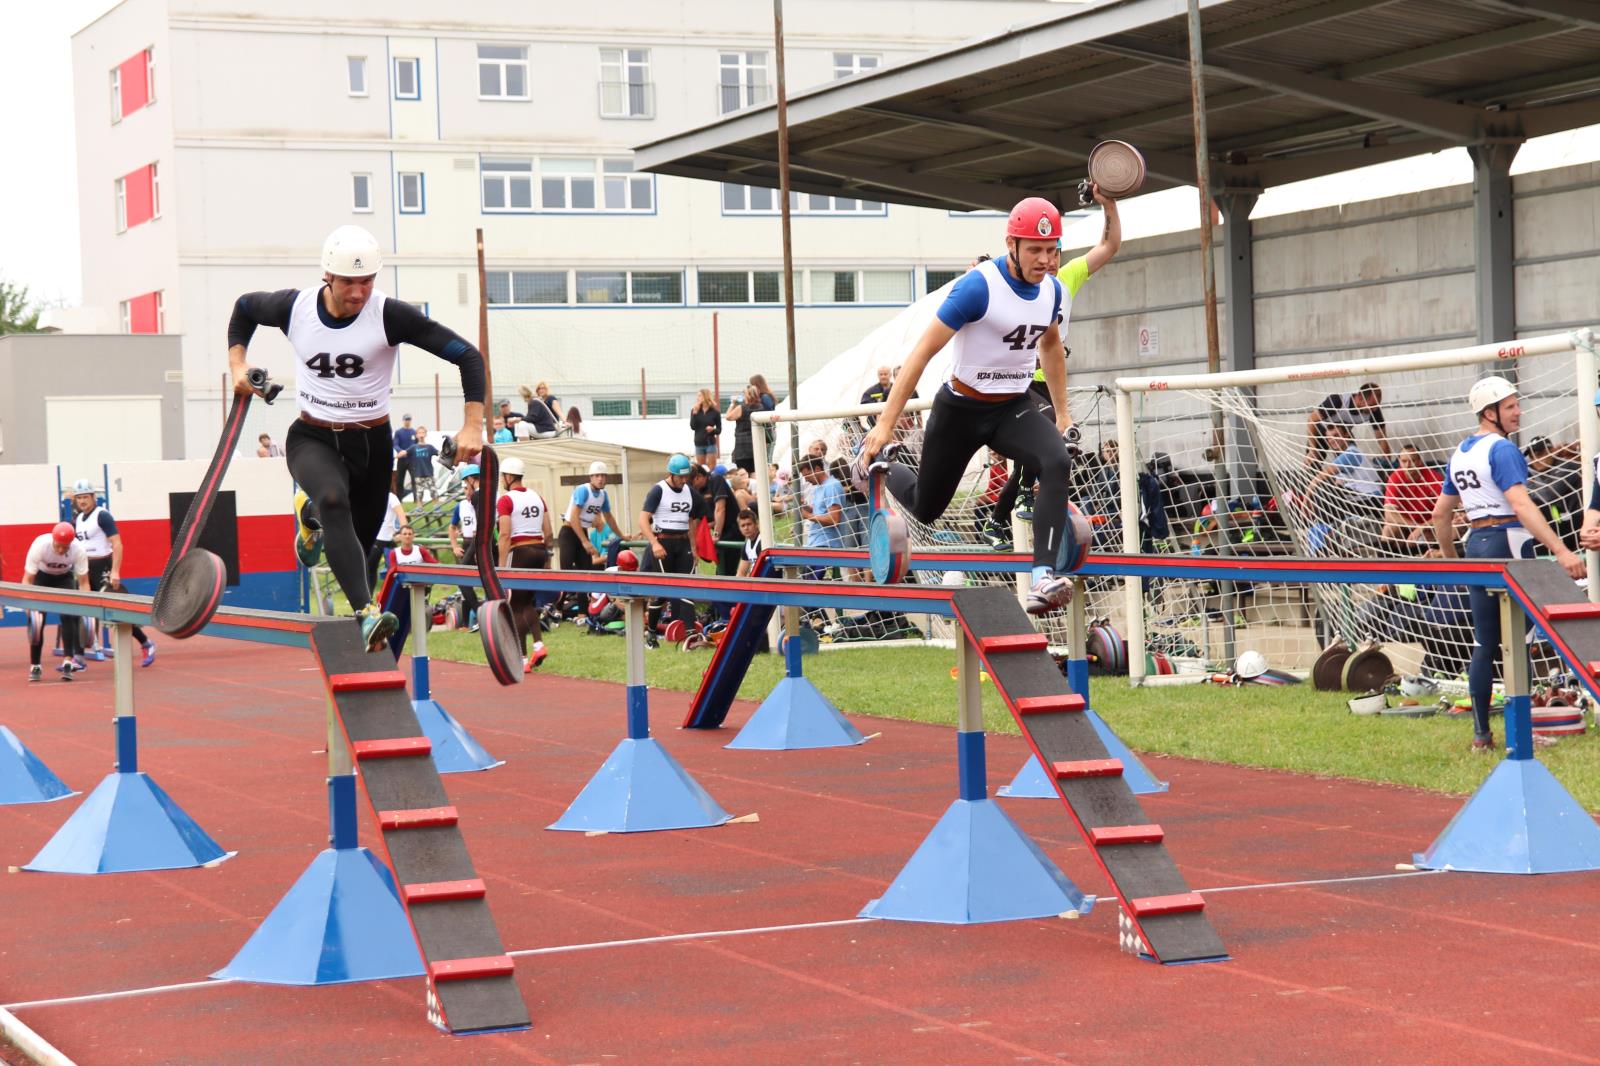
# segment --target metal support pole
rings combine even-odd
[[[1473,202],[1476,255],[1476,300],[1478,341],[1485,344],[1510,340],[1515,337],[1514,273],[1513,262],[1514,221],[1510,167],[1521,145],[1517,143],[1494,143],[1468,147],[1468,152],[1474,167],[1474,191]]]
[[[330,828],[330,845],[337,850],[358,847],[355,776],[351,757],[339,721],[336,704],[330,695],[327,701],[327,721],[328,785]]]
[[[1139,504],[1137,476],[1136,437],[1134,422],[1133,394],[1119,389],[1115,394],[1119,453],[1119,481],[1122,522],[1122,550],[1128,554],[1137,554],[1140,548],[1137,519]],[[1130,685],[1138,686],[1144,681],[1146,643],[1142,580],[1136,576],[1124,577],[1125,630]]]
[[[976,644],[967,636],[964,629],[958,626],[955,631],[958,672],[958,752],[959,798],[965,800],[982,800],[987,798],[985,739],[982,705],[981,678],[982,665]]]
[[[483,359],[486,382],[484,403],[485,413],[485,443],[492,443],[494,413],[499,409],[493,393],[488,322],[488,301],[486,287],[485,247],[482,227],[476,229],[476,248],[479,300],[479,348]],[[466,396],[466,401],[470,402],[471,398]]]
[[[114,698],[116,733],[117,771],[121,773],[138,773],[135,709],[133,695],[134,644],[131,625],[123,623],[112,626],[115,654],[114,677]],[[77,624],[78,619],[73,617],[70,624]]]
[[[1577,417],[1581,455],[1582,489],[1581,499],[1586,503],[1591,497],[1595,474],[1594,459],[1600,448],[1600,419],[1591,413],[1590,402],[1600,384],[1600,371],[1593,348],[1579,343],[1574,352],[1575,395],[1579,411]],[[1600,602],[1600,552],[1590,551],[1584,553],[1588,576],[1587,593],[1591,602]]]
[[[1227,324],[1228,371],[1253,370],[1256,364],[1256,343],[1254,323],[1253,232],[1249,214],[1258,198],[1256,192],[1230,191],[1219,196],[1223,217],[1223,252],[1225,260],[1225,297],[1229,312]],[[1242,420],[1235,416],[1229,420],[1228,433],[1236,445],[1233,458],[1232,476],[1241,493],[1256,480],[1258,463],[1254,455],[1247,459],[1243,453],[1244,443],[1250,439]],[[1241,390],[1251,397],[1254,403],[1254,390]]]
[[[799,409],[794,300],[794,280],[790,202],[790,172],[783,11],[783,0],[774,0],[774,34],[777,96],[776,105],[781,232],[783,268],[788,384],[788,398],[791,412]],[[791,424],[790,466],[794,465],[799,459],[799,428],[796,422]]]
[[[426,590],[422,585],[409,585],[408,590],[411,620],[413,681],[411,698],[414,702],[431,698],[429,661],[427,643],[428,636]]]
[[[624,604],[626,655],[627,734],[630,739],[640,740],[650,738],[645,674],[645,642],[646,618],[644,601],[637,597],[629,597]]]
[[[1531,727],[1530,669],[1526,641],[1526,615],[1509,594],[1499,591],[1502,635],[1502,678],[1505,698],[1504,715],[1506,758],[1525,760],[1533,758],[1533,741]]]
[[[1088,701],[1089,693],[1088,668],[1086,646],[1086,582],[1080,577],[1074,577],[1074,592],[1069,615],[1069,643],[1067,680],[1073,692]]]

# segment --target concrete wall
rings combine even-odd
[[[46,398],[53,396],[161,396],[161,454],[164,459],[183,459],[183,385],[180,367],[180,338],[173,336],[100,336],[57,334],[0,335],[0,426],[5,444],[0,464],[11,465],[53,462],[46,452]],[[115,439],[105,441],[105,462],[119,459]],[[82,428],[87,435],[96,432],[91,421]]]

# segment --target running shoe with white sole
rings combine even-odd
[[[41,666],[37,664],[32,664],[29,669],[29,682],[40,682],[42,675],[42,670]]]
[[[389,638],[398,628],[398,620],[392,613],[380,611],[376,604],[369,603],[357,616],[361,626],[362,635],[369,653],[377,652],[385,649]]]
[[[295,547],[297,558],[302,565],[308,569],[316,565],[322,558],[322,529],[315,515],[315,509],[304,490],[297,490],[294,499],[294,511],[296,518],[296,532]]]
[[[149,667],[154,663],[156,656],[156,646],[153,641],[147,641],[142,647],[144,653],[141,664],[142,667]]]
[[[1031,615],[1043,615],[1065,607],[1070,604],[1073,594],[1073,580],[1070,576],[1054,575],[1040,582],[1029,591],[1025,605],[1026,612]]]

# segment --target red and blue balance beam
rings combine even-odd
[[[95,618],[109,624],[151,625],[150,608],[153,597],[137,595],[55,588],[10,582],[0,582],[0,604],[19,609]],[[221,606],[201,632],[209,636],[310,649],[310,630],[315,624],[331,621],[328,617],[294,613]]]

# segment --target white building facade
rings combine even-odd
[[[774,81],[771,6],[752,0],[614,0],[588,5],[488,0],[442,20],[437,4],[397,0],[358,13],[301,0],[279,0],[255,9],[219,0],[126,0],[73,37],[85,306],[104,309],[123,331],[182,334],[187,454],[205,455],[215,438],[230,312],[239,293],[316,284],[319,246],[328,230],[350,222],[373,230],[387,250],[379,286],[476,341],[479,335],[475,230],[484,230],[492,373],[498,398],[542,380],[586,417],[686,417],[696,391],[717,381],[724,397],[761,372],[781,395],[786,375],[777,202],[771,191],[632,173],[630,147],[769,99]],[[904,305],[1002,246],[1002,219],[799,194],[793,203],[798,345],[802,377]],[[1047,14],[1039,3],[977,0],[792,0],[786,6],[787,77],[791,90],[866,71]],[[399,361],[396,406],[433,425],[436,394],[447,430],[458,424],[460,396],[455,368],[410,350]],[[288,349],[280,335],[258,332],[252,358],[292,381]]]

